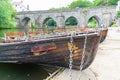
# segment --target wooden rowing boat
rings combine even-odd
[[[55,35],[50,35],[44,38],[42,38],[38,40],[31,40],[18,42],[4,43],[0,43],[0,62],[9,63],[37,63],[51,65],[65,67],[69,68],[69,60],[70,50],[69,50],[71,45],[70,44],[70,39],[72,34],[73,42],[73,69],[79,69],[80,64],[82,56],[85,39],[85,36],[87,36],[87,42],[85,52],[84,64],[83,69],[87,68],[93,61],[95,57],[97,50],[101,37],[102,33],[98,31],[94,31],[92,32],[86,32],[88,33],[82,32],[78,32],[70,34],[66,33],[67,34]]]

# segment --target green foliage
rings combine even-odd
[[[67,19],[65,23],[66,26],[72,26],[77,25],[77,20],[73,17],[71,17]]]
[[[112,27],[117,27],[117,24],[113,22],[111,26]]]
[[[0,28],[12,28],[16,27],[15,18],[16,12],[13,8],[11,2],[10,4],[9,0],[0,0]]]
[[[57,8],[50,8],[50,10],[60,10],[61,9],[62,10],[70,8],[71,10],[71,8],[75,8],[79,7],[77,8],[88,7],[93,7],[100,6],[104,6],[109,5],[107,6],[116,5],[118,4],[116,3],[120,0],[107,0],[109,1],[105,0],[93,0],[93,2],[91,2],[88,0],[74,0],[72,3],[65,7]]]
[[[48,10],[64,10],[69,8],[67,7],[62,7],[58,8],[51,8]]]
[[[59,8],[51,8],[48,10],[57,10]]]
[[[113,5],[117,5],[117,2],[120,0],[107,0],[109,1],[105,0],[94,0],[93,3],[94,6],[107,6],[107,5],[109,6]]]
[[[33,21],[31,21],[31,29],[34,30],[35,29],[35,25]]]
[[[109,5],[117,5],[117,2],[120,0],[108,0]]]
[[[92,6],[92,2],[91,2],[87,0],[77,0],[73,1],[69,6],[68,4],[69,8],[71,8],[84,7],[91,7]]]
[[[48,19],[45,24],[46,24],[46,27],[49,33],[49,31],[53,32],[57,25],[55,21],[52,19]]]
[[[92,28],[96,28],[98,24],[97,20],[93,17],[89,19],[88,23],[88,27]]]
[[[50,19],[46,21],[46,25],[49,26],[56,26],[56,22],[52,19]]]
[[[94,1],[94,6],[103,6],[107,4],[107,1],[106,3],[107,0],[94,0],[93,3]]]
[[[120,18],[120,11],[117,11],[117,18]]]
[[[0,38],[1,40],[4,36],[4,33],[11,32],[16,32],[18,30],[16,29],[4,29],[0,30]]]

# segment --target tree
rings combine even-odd
[[[15,19],[16,12],[12,6],[12,4],[8,1],[10,0],[0,0],[0,28],[12,28],[16,26]]]
[[[56,26],[56,22],[52,19],[50,19],[46,21],[46,25],[49,26]]]
[[[108,0],[109,5],[117,5],[117,4],[119,0]]]
[[[69,6],[68,4],[69,8],[71,8],[84,7],[91,7],[92,6],[92,2],[91,2],[87,0],[75,0],[77,1],[73,1]]]
[[[62,7],[58,8],[51,8],[48,10],[64,10],[69,8],[67,7]]]
[[[117,2],[120,0],[93,0],[93,2],[91,2],[88,0],[76,0],[72,2],[72,3],[65,7],[57,8],[52,8],[49,10],[61,10],[70,8],[74,9],[72,8],[78,8],[76,7],[80,8],[85,7],[90,7],[103,6],[108,6],[106,5],[110,6],[113,5],[117,5]]]
[[[97,20],[93,17],[91,17],[88,21],[88,27],[92,28],[96,28],[98,24]]]
[[[46,27],[49,32],[49,29],[52,33],[53,32],[57,25],[55,21],[51,18],[47,20],[46,23]]]
[[[66,20],[65,25],[68,26],[72,26],[77,25],[77,21],[74,17],[70,17],[70,18]]]
[[[117,11],[117,18],[120,18],[120,11]]]
[[[93,2],[94,6],[104,6],[108,5],[109,6],[113,5],[117,5],[117,2],[120,0],[94,0]]]

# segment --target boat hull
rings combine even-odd
[[[70,44],[70,36],[66,36],[66,37],[53,38],[38,40],[39,41],[34,41],[10,43],[1,44],[0,47],[0,62],[11,63],[37,63],[51,65],[55,66],[59,66],[69,68],[69,62],[70,50],[69,50],[71,45]],[[96,34],[88,34],[87,36],[87,40],[85,52],[85,55],[83,69],[86,69],[93,61],[95,57],[97,51],[98,45],[100,41],[101,37],[101,35],[94,33]],[[73,69],[81,69],[79,68],[82,56],[83,50],[84,45],[85,37],[84,35],[78,35],[73,37],[73,64]]]
[[[100,42],[101,43],[106,39],[108,31],[108,29],[103,29],[105,30],[102,30],[101,34],[102,34]]]

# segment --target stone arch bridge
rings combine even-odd
[[[65,27],[65,22],[68,18],[73,17],[77,20],[78,24],[76,25],[79,27],[86,27],[87,25],[88,20],[92,17],[93,17],[97,20],[98,24],[99,25],[104,24],[105,26],[109,26],[111,25],[113,20],[115,20],[116,14],[116,6],[108,6],[106,7],[87,8],[78,8],[74,9],[62,10],[45,10],[41,11],[43,10],[39,11],[28,11],[18,12],[16,19],[17,22],[21,29],[23,27],[24,29],[25,24],[27,24],[29,20],[31,20],[35,23],[35,27],[38,28],[42,28],[44,24],[44,23],[47,19],[51,18],[55,21],[56,21],[58,27],[62,28]]]

